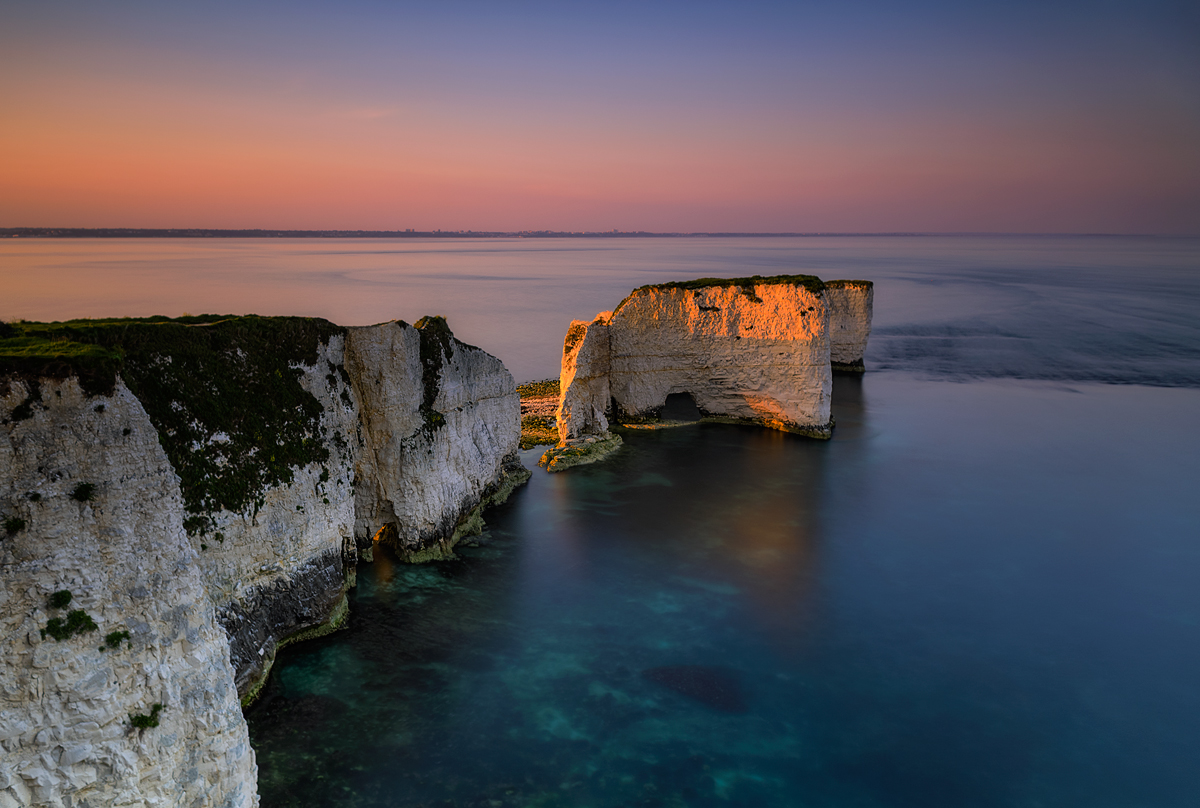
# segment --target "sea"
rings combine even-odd
[[[36,319],[224,313],[318,315],[348,325],[443,314],[459,338],[501,357],[519,382],[555,376],[568,323],[614,307],[633,287],[670,280],[792,273],[875,281],[875,318],[863,376],[834,377],[834,438],[826,443],[749,427],[709,424],[633,434],[610,461],[552,476],[536,469],[537,449],[522,454],[535,476],[508,503],[487,513],[487,531],[452,560],[410,567],[380,551],[359,570],[348,629],[282,650],[262,699],[247,712],[263,806],[668,807],[1193,808],[1200,804],[1200,239],[1091,236],[846,236],[534,239],[0,240],[0,319]]]

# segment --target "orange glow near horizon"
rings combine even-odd
[[[139,59],[95,45],[60,63],[26,49],[10,59],[39,59],[45,70],[7,71],[0,87],[6,107],[0,138],[0,226],[511,230],[791,231],[1198,232],[1200,220],[1200,109],[1181,101],[1173,84],[1157,95],[1126,94],[1108,106],[1089,98],[1071,104],[1007,89],[978,100],[960,89],[916,91],[901,104],[873,85],[837,77],[829,87],[847,86],[844,99],[820,83],[790,97],[739,84],[705,93],[699,81],[672,72],[620,78],[625,95],[596,78],[613,67],[592,63],[575,71],[591,93],[535,72],[536,86],[496,84],[491,94],[459,76],[391,85],[376,75],[341,76],[335,69],[222,63],[195,52],[179,56],[143,44]],[[489,64],[455,66],[484,83]],[[89,72],[87,57],[105,66]]]

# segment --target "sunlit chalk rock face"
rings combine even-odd
[[[652,287],[636,292],[614,313],[610,327],[610,382],[612,398],[620,412],[635,418],[656,414],[671,393],[690,393],[702,413],[761,423],[778,429],[822,436],[829,429],[831,384],[829,363],[828,311],[819,286],[798,283],[680,287]]]
[[[816,277],[800,275],[733,279],[705,279],[643,287],[633,292],[611,315],[604,313],[591,323],[573,321],[564,345],[558,427],[562,445],[583,435],[605,433],[609,421],[633,423],[657,420],[668,395],[689,393],[706,419],[745,422],[819,438],[829,438],[832,427],[830,408],[832,334],[839,334],[838,356],[860,365],[870,327],[871,283],[855,281],[826,284]]]
[[[838,280],[826,282],[824,295],[830,311],[830,359],[832,369],[837,372],[864,372],[864,356],[871,328],[873,305],[873,285],[871,281]]]
[[[609,383],[610,357],[609,323],[612,312],[602,312],[590,323],[573,320],[564,341],[560,386],[561,395],[557,413],[560,443],[585,435],[606,433],[609,425],[606,415],[611,399]]]
[[[0,806],[208,805],[249,806],[257,804],[255,758],[241,712],[226,640],[182,521],[184,513],[179,481],[141,404],[120,381],[111,395],[87,397],[75,379],[40,382],[41,404],[26,417],[12,415],[29,392],[27,384],[14,380],[0,399],[0,489],[6,520],[0,541]],[[51,606],[52,593],[71,592],[69,604]],[[147,722],[158,726],[135,727],[137,715]],[[59,619],[58,632],[41,633]]]

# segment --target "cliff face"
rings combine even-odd
[[[349,330],[346,367],[363,413],[357,470],[355,535],[361,544],[377,535],[409,560],[418,561],[445,556],[461,536],[479,530],[478,509],[493,501],[499,501],[528,476],[516,457],[520,435],[520,402],[512,376],[497,358],[454,339],[437,318],[428,318],[416,328],[400,323]],[[406,384],[390,384],[389,379],[405,379]]]
[[[290,484],[267,487],[254,507],[238,513],[223,508],[208,515],[209,529],[190,535],[209,594],[217,608],[219,621],[228,635],[237,688],[242,697],[251,697],[269,672],[280,643],[301,632],[335,625],[345,618],[345,583],[356,556],[353,543],[355,466],[356,452],[350,438],[356,431],[361,413],[351,387],[337,371],[343,360],[346,338],[338,334],[317,347],[317,361],[299,368],[299,383],[321,404],[319,430],[329,454],[325,463],[309,463],[294,470]]]
[[[873,283],[866,281],[840,280],[827,282],[824,294],[830,313],[830,358],[832,369],[841,372],[864,372],[864,356],[871,328],[873,308]]]
[[[613,400],[622,412],[637,418],[661,407],[670,393],[690,393],[703,414],[747,420],[790,431],[821,433],[828,430],[831,386],[828,356],[828,312],[822,297],[799,285],[759,285],[751,287],[651,288],[631,297],[614,314],[610,328],[611,348],[610,382]]]
[[[560,399],[557,411],[557,419],[560,441],[575,439],[587,434],[602,434],[607,432],[609,424],[606,414],[611,402],[610,377],[610,347],[609,326],[612,312],[602,312],[590,324],[583,321],[572,321],[564,343],[560,384]]]
[[[226,637],[218,624],[196,553],[185,533],[180,483],[159,443],[158,434],[139,401],[120,383],[111,396],[85,397],[75,379],[41,383],[42,404],[30,416],[0,428],[0,491],[7,519],[24,523],[0,541],[0,699],[0,806],[216,805],[254,806],[256,767],[234,685]],[[71,625],[74,609],[90,617],[96,628],[58,639],[40,633],[56,619]],[[9,420],[30,389],[15,382],[0,403],[0,420]],[[155,704],[162,704],[157,726],[140,731],[130,724],[132,715],[153,716]],[[49,597],[58,590],[71,592],[70,604],[51,609]],[[116,642],[101,650],[114,631]]]
[[[279,646],[332,629],[343,621],[358,548],[381,534],[413,561],[445,555],[461,535],[481,529],[481,508],[502,499],[529,475],[518,462],[519,403],[512,377],[497,359],[456,340],[438,317],[415,327],[399,322],[354,329],[291,322],[199,323],[191,332],[172,323],[135,324],[122,373],[137,381],[137,396],[118,376],[105,395],[103,374],[80,373],[92,390],[53,364],[46,370],[63,378],[0,373],[0,548],[3,706],[0,710],[0,805],[254,805],[256,767],[239,704],[263,683]],[[55,617],[68,622],[73,609],[83,609],[98,628],[58,640],[40,633]],[[279,328],[300,338],[268,358],[256,354],[280,339]],[[59,589],[73,592],[69,608],[50,609],[48,598]],[[95,486],[90,502],[70,498],[80,482]],[[137,730],[130,716],[155,716],[160,725]],[[104,652],[106,634],[130,631]]]
[[[559,431],[562,446],[586,435],[602,435],[611,419],[625,423],[654,420],[670,394],[689,393],[706,419],[748,422],[819,438],[830,437],[831,359],[836,335],[837,355],[860,365],[870,327],[871,283],[858,281],[825,283],[811,276],[781,276],[771,278],[711,279],[646,287],[636,290],[611,315],[604,313],[592,323],[572,322],[565,344],[560,385]]]

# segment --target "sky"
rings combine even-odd
[[[1090,232],[1200,235],[1200,3],[1159,2],[669,3],[315,3],[9,2],[0,11],[0,227],[129,227],[716,232]]]

